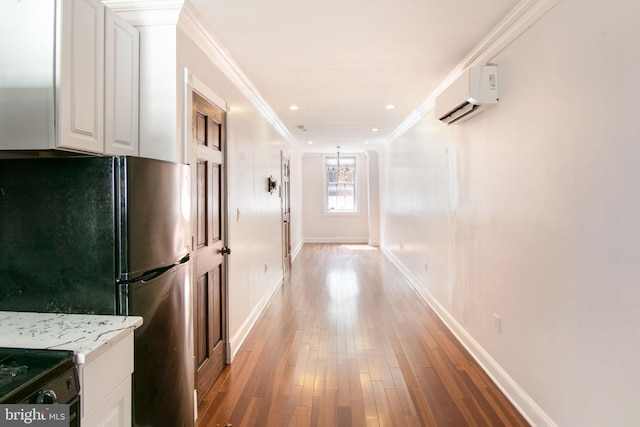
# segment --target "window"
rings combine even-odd
[[[338,152],[336,155],[328,155],[324,157],[325,207],[325,212],[357,212],[356,195],[356,156],[342,155]]]

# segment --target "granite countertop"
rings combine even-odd
[[[132,332],[143,323],[142,317],[126,316],[42,313],[0,311],[0,347],[39,349],[51,349],[73,351],[75,363],[81,364],[87,363]]]

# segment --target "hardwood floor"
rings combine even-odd
[[[231,425],[235,427],[260,426],[528,426],[526,422],[428,306],[405,281],[395,267],[376,249],[364,245],[306,244],[294,262],[289,279],[272,299],[231,365],[227,366],[199,406],[198,427]]]

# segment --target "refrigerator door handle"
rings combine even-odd
[[[190,260],[190,256],[191,255],[187,254],[178,261],[172,264],[167,265],[144,272],[142,275],[130,279],[122,280],[119,283],[127,284],[137,282],[147,282],[152,280],[158,277],[177,266],[178,266],[187,262]]]
[[[139,277],[133,280],[138,281],[147,282],[157,277],[161,276],[161,275],[175,267],[178,264],[172,264],[161,267],[145,272]]]
[[[128,305],[129,297],[129,283],[125,282],[118,282],[117,285],[117,299],[116,303],[117,309],[117,315],[122,315],[129,316],[129,303]]]
[[[189,261],[191,255],[187,254],[181,259],[173,264],[168,265],[151,270],[144,273],[136,280],[144,282],[149,281],[161,275],[175,267],[185,263]]]

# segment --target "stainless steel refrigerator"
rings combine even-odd
[[[65,158],[0,159],[0,310],[131,315],[143,316],[144,323],[135,333],[135,356],[133,380],[133,426],[193,427],[194,362],[189,268],[190,238],[189,224],[190,192],[188,166],[155,160],[131,157],[65,157]]]

